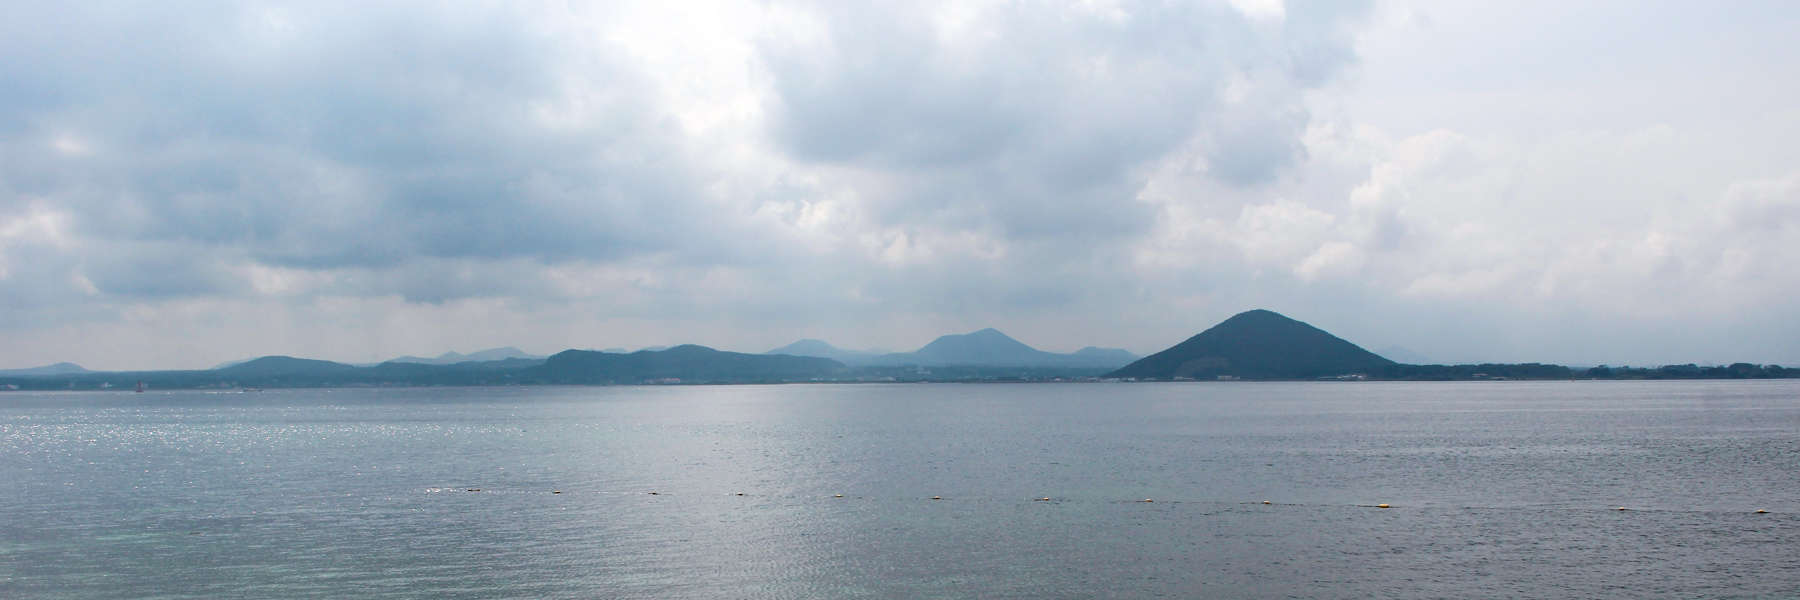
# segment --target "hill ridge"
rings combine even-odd
[[[630,384],[661,381],[690,383],[721,382],[800,381],[839,374],[846,368],[841,362],[825,358],[728,352],[694,344],[683,344],[663,350],[642,350],[626,354],[584,350],[565,350],[549,357],[542,364],[525,370],[526,376],[547,382],[584,384],[605,383]]]
[[[1235,315],[1180,343],[1127,365],[1111,373],[1107,377],[1149,379],[1233,377],[1247,379],[1307,379],[1366,373],[1395,363],[1314,326],[1265,309],[1253,309]]]

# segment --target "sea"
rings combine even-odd
[[[1800,598],[1800,381],[1789,381],[914,384],[356,389],[62,393],[0,392],[0,598]]]

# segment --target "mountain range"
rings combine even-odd
[[[413,356],[401,356],[384,362],[425,364],[438,365],[447,365],[465,362],[481,362],[511,359],[519,359],[534,360],[547,358],[545,356],[529,354],[514,347],[502,347],[478,351],[467,354],[449,351],[432,358],[428,358]]]
[[[840,381],[1036,381],[1116,379],[1155,380],[1216,379],[1281,380],[1344,379],[1431,380],[1605,378],[1609,379],[1800,378],[1800,369],[1742,363],[1726,366],[1667,365],[1655,369],[1598,367],[1584,370],[1536,363],[1441,365],[1401,364],[1307,324],[1267,310],[1252,310],[1235,315],[1167,349],[1139,359],[1122,350],[1089,347],[1067,355],[1037,350],[994,329],[942,336],[913,352],[889,353],[843,350],[819,340],[803,340],[760,354],[729,352],[696,345],[623,352],[571,350],[540,358],[509,347],[467,354],[449,353],[430,359],[407,357],[369,366],[285,356],[267,356],[205,370],[117,372],[93,372],[69,363],[0,372],[0,390],[214,388],[572,384],[749,383]]]

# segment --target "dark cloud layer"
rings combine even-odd
[[[505,5],[434,10],[411,6],[317,8],[231,4],[200,12],[147,4],[15,14],[7,45],[5,79],[14,83],[9,156],[26,157],[5,170],[13,202],[37,197],[73,214],[76,234],[103,240],[180,241],[273,265],[315,268],[403,265],[410,257],[605,258],[668,247],[676,236],[654,224],[676,222],[694,193],[678,137],[664,132],[654,95],[631,67],[603,54],[572,61]],[[87,156],[55,156],[31,147],[63,135],[80,136],[92,149]],[[541,113],[556,111],[578,94],[595,120],[547,125]]]

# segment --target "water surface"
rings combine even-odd
[[[791,385],[783,386],[277,390],[243,395],[199,392],[0,394],[0,598],[392,597],[473,598],[1156,597],[1753,597],[1800,596],[1800,381],[1606,382]]]

